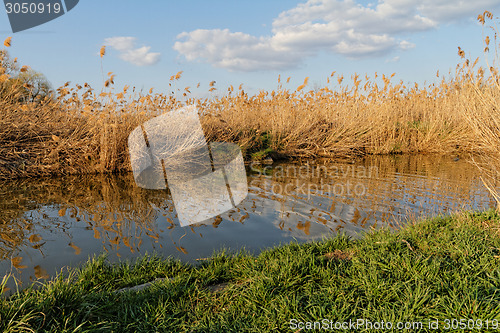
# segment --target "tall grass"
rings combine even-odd
[[[499,30],[491,13],[487,11],[478,16],[478,20],[482,25],[487,27],[487,32],[492,33],[493,39],[488,35],[484,36],[484,52],[488,66],[486,70],[482,68],[475,70],[475,64],[466,59],[461,73],[465,79],[466,88],[460,96],[462,106],[460,110],[473,136],[477,138],[476,153],[488,157],[481,163],[476,163],[483,172],[483,182],[497,202],[497,209],[500,210],[500,194],[498,190],[498,181],[500,177],[500,74],[498,68],[500,61],[500,46],[498,36]]]
[[[20,70],[11,62],[2,60],[2,89],[0,107],[3,113],[0,122],[0,179],[48,175],[131,171],[126,139],[131,131],[148,119],[183,105],[195,104],[199,108],[205,132],[209,140],[236,142],[242,148],[246,158],[268,154],[274,157],[307,158],[318,157],[349,157],[367,154],[416,153],[480,153],[500,157],[498,129],[500,125],[498,70],[498,61],[491,64],[490,68],[476,68],[477,63],[464,59],[450,79],[442,76],[439,83],[422,86],[391,81],[393,75],[353,76],[347,84],[342,75],[331,73],[326,87],[307,91],[308,78],[296,89],[288,88],[288,82],[278,81],[278,87],[272,91],[250,95],[243,90],[229,87],[226,95],[202,99],[191,98],[190,87],[177,90],[181,93],[141,93],[127,87],[117,93],[113,87],[115,75],[109,72],[102,91],[97,92],[88,85],[71,87],[67,84],[57,89],[54,94],[41,100],[20,103],[19,93],[29,94],[29,87],[6,88],[11,79],[5,76],[8,68],[12,74]],[[171,76],[171,86],[175,88],[182,72]],[[486,11],[479,19],[484,21],[494,17]],[[214,82],[210,83],[210,91],[215,90]],[[254,154],[261,150],[266,154]],[[106,53],[101,49],[101,58]]]

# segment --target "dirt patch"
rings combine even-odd
[[[207,288],[210,292],[215,293],[219,293],[225,290],[229,285],[229,283],[225,282],[223,283],[212,285],[207,286]]]
[[[351,260],[352,258],[352,253],[344,251],[338,250],[338,249],[331,252],[329,252],[323,255],[323,257],[329,260],[344,261]]]

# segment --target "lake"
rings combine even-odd
[[[12,273],[18,278],[22,288],[34,280],[50,278],[67,267],[79,265],[95,254],[107,253],[111,262],[134,258],[146,253],[156,253],[190,262],[211,256],[214,251],[224,248],[234,251],[243,248],[256,254],[264,249],[293,241],[306,242],[343,232],[354,237],[359,237],[368,230],[386,227],[396,230],[419,217],[446,214],[464,209],[482,210],[496,205],[480,181],[478,169],[468,161],[451,156],[417,155],[392,155],[388,156],[370,156],[363,159],[331,162],[313,161],[298,163],[247,165],[249,195],[234,209],[201,224],[181,227],[169,192],[162,190],[148,190],[137,187],[132,174],[79,176],[38,179],[24,179],[2,182],[0,189],[0,274]],[[16,290],[12,282],[9,287]]]

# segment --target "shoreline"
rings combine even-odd
[[[335,163],[354,163],[357,161],[372,157],[381,156],[401,156],[405,155],[410,156],[435,156],[442,157],[449,156],[455,158],[467,158],[472,157],[487,158],[488,156],[472,152],[456,151],[442,153],[430,152],[432,153],[419,152],[395,153],[367,154],[346,156],[338,155],[333,155],[330,157],[321,156],[299,157],[293,155],[289,155],[269,153],[262,154],[260,159],[244,158],[244,166],[259,165],[271,165],[283,163],[290,163],[295,164],[304,162],[308,164]],[[0,182],[5,182],[26,179],[40,179],[45,178],[70,176],[87,175],[125,174],[132,173],[131,167],[107,172],[102,171],[82,172],[71,173],[56,171],[58,172],[25,174],[13,174],[10,176],[5,176],[7,168],[0,165]],[[16,163],[23,164],[28,162],[21,160]],[[256,153],[261,153],[261,150]]]
[[[500,320],[500,215],[492,210],[473,213],[463,212],[450,216],[422,220],[396,231],[382,230],[372,231],[355,240],[342,235],[314,242],[302,244],[293,243],[266,250],[256,256],[240,252],[220,252],[197,265],[156,257],[143,257],[132,263],[109,264],[102,256],[89,260],[83,268],[74,268],[65,276],[60,276],[34,290],[29,288],[0,301],[0,328],[10,332],[18,328],[40,331],[80,330],[151,331],[261,331],[290,330],[292,322],[313,322],[326,318],[345,321],[363,318],[372,322],[443,320],[457,317],[478,320]],[[126,289],[139,286],[138,290]]]

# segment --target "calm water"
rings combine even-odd
[[[435,156],[376,156],[353,162],[260,165],[248,166],[249,195],[237,208],[201,225],[180,228],[173,202],[165,191],[145,190],[137,187],[131,174],[116,176],[68,177],[37,180],[20,180],[2,183],[0,189],[0,275],[11,272],[17,276],[24,286],[30,281],[52,277],[64,267],[78,265],[94,254],[107,253],[110,261],[118,261],[153,252],[191,262],[210,256],[216,250],[227,248],[234,250],[244,247],[255,254],[263,249],[294,240],[304,242],[343,232],[358,238],[364,231],[385,226],[396,229],[415,217],[447,213],[462,209],[485,209],[495,205],[480,181],[476,168],[467,161]]]

